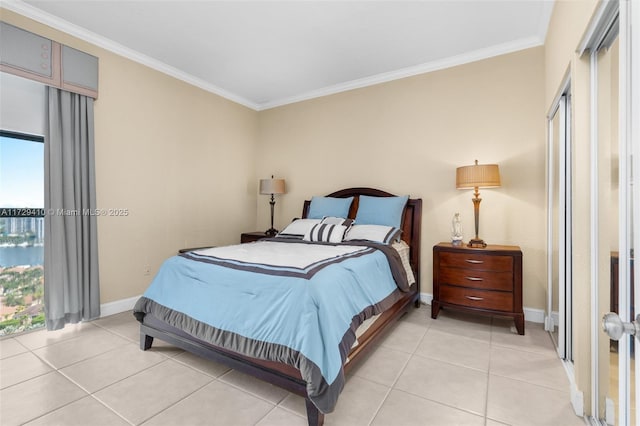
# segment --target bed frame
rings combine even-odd
[[[140,327],[140,346],[143,351],[151,348],[154,338],[158,338],[182,349],[208,359],[218,362],[301,396],[305,398],[308,422],[309,426],[321,426],[324,421],[324,416],[307,397],[306,382],[302,380],[299,370],[289,365],[252,358],[218,347],[198,339],[147,314],[142,320]],[[402,315],[409,310],[411,305],[420,306],[420,251],[422,199],[409,199],[404,214],[402,225],[402,239],[410,245],[410,263],[414,271],[416,282],[406,294],[390,308],[383,313],[363,335],[358,338],[359,344],[351,350],[344,368],[345,374],[352,369],[356,361],[370,351],[386,330]],[[342,198],[354,196],[354,200],[348,216],[354,219],[357,209],[360,195],[383,197],[394,196],[387,192],[370,188],[351,188],[338,191],[327,196]],[[302,218],[307,217],[310,201],[304,201]]]

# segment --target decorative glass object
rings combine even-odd
[[[463,235],[462,225],[461,223],[459,213],[455,213],[452,222],[451,233],[452,245],[462,245]]]

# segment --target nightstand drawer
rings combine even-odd
[[[441,252],[440,255],[440,265],[443,267],[453,267],[477,270],[492,271],[513,271],[513,256],[491,255],[479,254],[471,252],[467,253]]]
[[[441,267],[439,274],[439,279],[442,284],[449,284],[472,288],[477,288],[494,290],[513,291],[513,275],[511,271],[505,272],[497,272],[468,269]]]
[[[458,287],[446,285],[441,285],[440,290],[440,302],[449,303],[463,306],[473,308],[489,309],[499,311],[504,311],[508,312],[513,310],[513,294],[505,292],[471,289],[462,287]]]

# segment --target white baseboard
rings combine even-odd
[[[101,313],[100,317],[104,317],[128,311],[132,310],[134,306],[137,301],[141,296],[135,296],[133,297],[119,300],[112,302],[105,303],[100,305]]]
[[[430,305],[432,301],[433,297],[433,295],[428,293],[420,293],[420,302],[424,304]]]
[[[606,398],[605,399],[605,420],[607,424],[608,425],[612,425],[612,426],[616,424],[615,420],[616,414],[616,406],[614,400],[608,397]]]
[[[541,309],[531,308],[524,307],[523,309],[525,316],[525,320],[527,321],[544,324],[545,316],[545,311]],[[429,293],[420,293],[420,299],[421,303],[428,304],[430,305],[433,299],[433,295]]]
[[[571,389],[571,403],[575,414],[580,417],[584,417],[585,413],[584,412],[584,396],[583,392],[577,389],[574,384]]]
[[[529,321],[531,322],[544,324],[545,315],[545,311],[541,309],[523,307],[523,311],[525,316],[525,321]]]

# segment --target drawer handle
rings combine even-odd
[[[467,263],[476,264],[481,264],[485,262],[481,260],[479,260],[469,259],[465,259],[465,260]]]
[[[473,296],[465,296],[467,299],[475,301],[480,301],[485,300],[481,297]]]
[[[475,277],[470,277],[469,276],[465,277],[467,280],[474,281],[483,281],[483,278]]]

